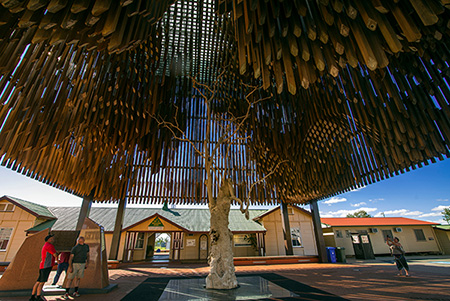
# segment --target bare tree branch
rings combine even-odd
[[[250,197],[251,193],[251,192],[255,186],[263,182],[275,172],[281,164],[288,162],[288,160],[284,160],[282,161],[277,163],[277,165],[272,168],[263,178],[251,184],[248,194],[248,198]]]
[[[161,120],[156,117],[152,115],[150,115],[157,123],[159,125],[164,127],[170,131],[175,139],[182,142],[186,142],[188,143],[194,148],[195,152],[203,158],[205,158],[205,156],[203,152],[202,152],[198,149],[193,141],[187,137],[186,133],[178,126],[177,125],[167,121],[161,119]],[[181,137],[179,137],[175,131],[175,130],[179,132],[180,135],[181,133]]]

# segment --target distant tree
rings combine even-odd
[[[441,213],[443,214],[443,218],[449,225],[450,223],[450,207],[448,208],[444,208],[444,209]]]
[[[364,210],[359,210],[361,211],[357,211],[352,214],[347,214],[347,218],[368,218],[373,217]]]

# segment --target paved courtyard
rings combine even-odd
[[[364,261],[351,260],[346,264],[300,264],[278,265],[242,266],[235,267],[238,275],[253,274],[274,273],[301,283],[350,300],[450,300],[450,257],[437,256],[435,257],[410,257],[409,260],[412,277],[404,277],[396,276],[397,272],[391,258],[387,257]],[[102,295],[84,295],[75,299],[86,300],[120,300],[148,278],[195,276],[206,276],[208,272],[208,267],[204,265],[173,265],[153,266],[141,264],[132,264],[110,272],[110,282],[118,284],[118,288],[108,294]],[[16,297],[12,298],[2,298],[2,301],[10,301],[29,300],[24,297]],[[62,300],[61,296],[46,296],[47,300]]]

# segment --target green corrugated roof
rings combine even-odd
[[[50,228],[56,223],[56,219],[52,220],[50,220],[39,224],[25,231],[28,232],[39,232],[46,229]]]
[[[167,211],[155,208],[127,208],[125,211],[123,229],[124,229],[141,222],[156,214],[189,231],[196,232],[208,232],[210,227],[210,215],[208,209],[174,209]],[[234,232],[240,231],[247,232],[265,231],[264,227],[258,223],[252,220],[252,218],[268,210],[249,210],[250,218],[248,221],[245,217],[239,210],[230,209],[229,224],[230,230]],[[50,209],[58,219],[51,230],[64,231],[74,230],[78,218],[79,208],[73,207],[51,207]],[[89,216],[95,222],[103,226],[105,231],[113,231],[117,208],[91,208]]]
[[[34,203],[20,199],[14,197],[8,196],[4,196],[5,199],[10,201],[23,208],[26,209],[35,215],[40,217],[52,219],[56,218],[49,209],[45,206]]]
[[[432,227],[440,229],[444,230],[448,230],[446,231],[450,230],[450,225],[437,225]]]

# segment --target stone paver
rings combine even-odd
[[[410,265],[412,277],[404,277],[396,276],[397,272],[395,266],[388,257],[373,261],[359,261],[351,260],[346,264],[302,264],[246,266],[238,266],[235,271],[239,274],[274,273],[351,300],[450,300],[450,260],[447,256],[436,259],[410,259]],[[135,264],[123,267],[119,269],[110,271],[110,282],[119,284],[119,288],[106,295],[85,295],[75,299],[84,300],[120,300],[136,287],[143,281],[149,277],[169,277],[198,275],[203,276],[207,275],[209,268],[204,265],[184,265],[180,266],[172,265],[163,268]],[[20,297],[2,298],[2,301],[13,301],[28,300],[28,298]],[[48,296],[46,300],[61,300],[61,296]]]

